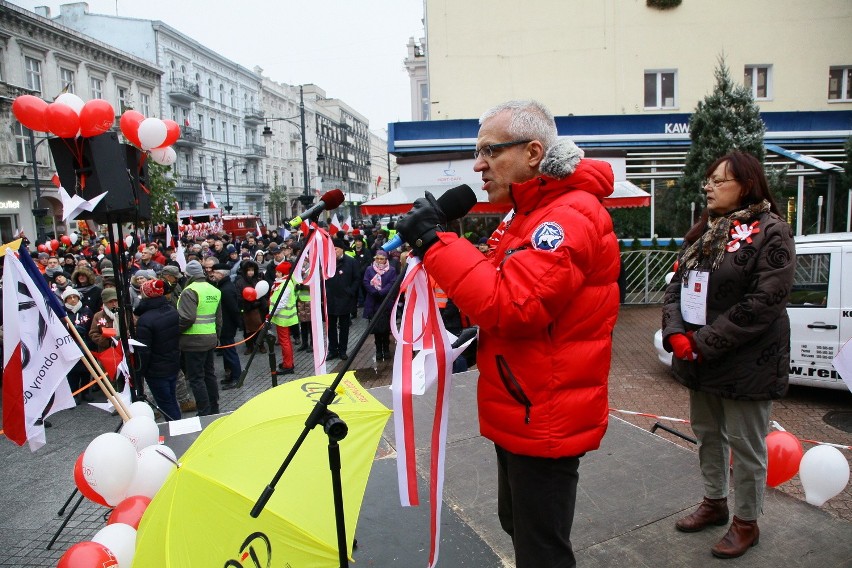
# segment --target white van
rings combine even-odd
[[[793,287],[787,309],[791,324],[790,384],[795,384],[843,390],[849,389],[831,364],[841,346],[852,337],[852,233],[828,233],[796,237],[796,269]],[[655,333],[654,342],[658,357],[663,364],[671,365],[671,354],[663,350],[661,329]]]

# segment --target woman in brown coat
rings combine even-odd
[[[788,387],[790,326],[786,306],[794,276],[795,250],[791,228],[782,219],[770,193],[760,161],[748,154],[733,151],[708,167],[706,183],[707,207],[698,223],[686,234],[677,272],[665,294],[663,314],[664,346],[674,354],[672,365],[676,379],[690,389],[690,422],[699,442],[699,461],[704,484],[704,500],[695,512],[676,522],[677,530],[695,533],[710,525],[725,525],[728,521],[729,462],[733,452],[733,481],[737,491],[733,522],[727,534],[710,551],[719,558],[739,557],[759,541],[757,518],[762,511],[767,462],[766,439],[772,400],[784,396]]]

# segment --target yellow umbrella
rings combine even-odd
[[[278,483],[276,490],[257,519],[248,514],[302,430],[307,416],[324,390],[333,382],[334,374],[291,381],[258,395],[230,415],[211,423],[180,459],[181,467],[174,470],[148,507],[139,527],[134,565],[146,567],[228,566],[258,566],[304,568],[339,566],[331,477],[328,462],[328,439],[320,426],[311,432]],[[360,385],[350,371],[342,378],[334,403],[328,407],[348,424],[348,436],[340,442],[342,483],[349,557],[360,507],[380,436],[391,412]]]

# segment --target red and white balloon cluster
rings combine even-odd
[[[171,146],[180,136],[180,126],[174,121],[166,119],[148,118],[134,110],[127,110],[122,115],[119,122],[122,133],[131,143],[147,151],[154,162],[168,167],[176,161],[176,152]]]
[[[92,137],[106,132],[112,128],[115,117],[113,107],[107,100],[95,99],[85,102],[73,93],[62,93],[51,104],[33,95],[23,95],[16,98],[12,105],[12,110],[19,123],[34,131],[49,132],[61,138]]]
[[[253,287],[248,286],[242,289],[242,297],[249,302],[253,302],[261,298],[268,293],[270,288],[269,283],[265,280],[261,280]]]
[[[767,467],[767,486],[775,487],[791,479],[798,473],[805,492],[807,502],[816,506],[820,506],[844,490],[849,482],[850,476],[849,462],[837,448],[827,444],[819,444],[804,452],[801,441],[793,434],[785,430],[771,431],[766,438],[768,462]]]
[[[85,497],[103,506],[114,507],[105,526],[90,541],[80,542],[69,548],[59,561],[58,568],[83,568],[109,566],[128,568],[132,565],[135,552],[136,532],[147,507],[175,466],[176,456],[170,448],[158,444],[159,432],[153,412],[145,402],[134,402],[129,409],[132,417],[122,427],[120,433],[105,433],[95,438],[78,458],[74,467],[74,478],[76,486]]]

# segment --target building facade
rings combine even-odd
[[[389,153],[386,133],[370,131],[370,153],[369,162],[370,170],[369,199],[374,199],[379,196],[387,193],[398,186],[399,180],[398,168],[395,156]]]
[[[809,233],[816,227],[846,230],[852,222],[849,189],[837,187],[839,169],[846,161],[843,145],[852,132],[852,3],[845,0],[824,0],[816,10],[813,4],[772,0],[703,2],[686,0],[673,9],[661,10],[644,3],[609,0],[535,0],[522,6],[505,0],[457,3],[446,0],[426,0],[426,51],[430,122],[392,124],[391,149],[400,158],[402,183],[407,186],[405,163],[428,161],[429,156],[464,159],[475,146],[478,116],[487,108],[504,100],[534,98],[546,104],[556,115],[560,135],[573,137],[581,147],[624,164],[624,178],[652,195],[648,237],[655,235],[655,197],[665,203],[666,193],[677,190],[689,144],[689,115],[715,85],[714,73],[722,56],[733,79],[751,90],[766,124],[767,164],[770,168],[788,167],[789,209],[798,233]],[[694,187],[696,209],[704,207],[700,190]]]
[[[20,229],[34,242],[39,235],[50,236],[62,234],[76,227],[68,227],[63,218],[62,204],[51,179],[56,170],[49,148],[43,143],[49,134],[34,132],[36,172],[34,176],[30,131],[18,123],[11,111],[12,102],[20,95],[30,94],[51,102],[63,92],[71,92],[85,100],[104,99],[110,102],[118,115],[123,108],[145,108],[152,117],[160,113],[160,70],[148,61],[58,24],[45,17],[0,0],[0,149],[0,235],[5,243]]]

